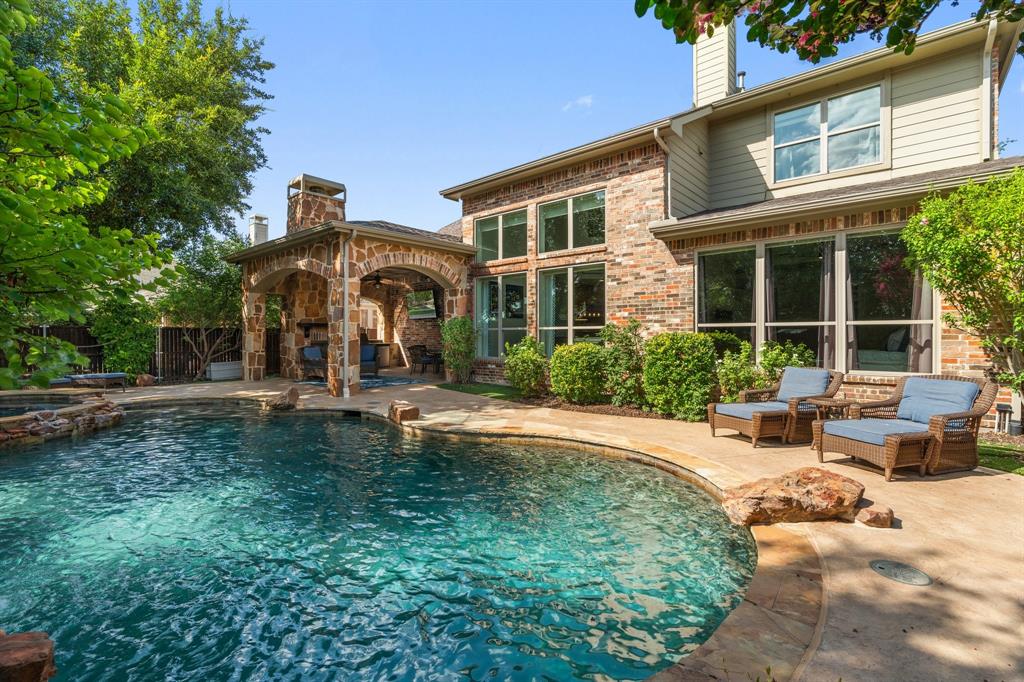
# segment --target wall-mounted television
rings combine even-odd
[[[436,319],[438,316],[434,289],[410,292],[406,296],[408,313],[409,319]]]

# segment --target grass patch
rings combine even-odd
[[[1024,476],[1024,452],[1007,445],[981,442],[979,446],[979,463],[983,466]]]
[[[456,384],[443,383],[445,384],[439,384],[439,388],[497,399],[515,401],[522,397],[521,391],[513,387],[504,385],[480,383]]]

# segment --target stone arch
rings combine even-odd
[[[331,279],[332,272],[330,266],[315,258],[300,258],[288,255],[277,257],[246,278],[246,288],[253,293],[265,293],[278,284],[289,275],[295,272],[302,271],[318,275],[327,280]]]
[[[429,253],[412,253],[403,251],[379,254],[356,263],[353,276],[360,279],[369,275],[378,270],[388,267],[398,267],[416,271],[429,277],[446,289],[455,289],[465,287],[467,273],[464,268],[454,268],[443,260]]]

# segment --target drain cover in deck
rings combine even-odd
[[[874,560],[869,562],[870,567],[877,573],[892,580],[902,583],[915,586],[927,586],[932,584],[932,579],[925,573],[907,564],[899,562],[887,560]]]

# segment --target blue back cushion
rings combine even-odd
[[[897,411],[897,417],[925,424],[935,415],[959,412],[970,410],[979,391],[979,387],[975,382],[915,377],[911,377],[906,381],[902,398]]]
[[[804,368],[786,367],[783,374],[777,400],[785,402],[794,397],[813,396],[819,395],[824,393],[829,383],[830,375],[828,370],[817,368]]]
[[[360,351],[360,361],[361,363],[374,361],[376,356],[376,347],[372,345],[362,345]]]
[[[313,360],[317,360],[322,359],[321,351],[319,346],[314,345],[303,347],[302,351],[304,359]]]

